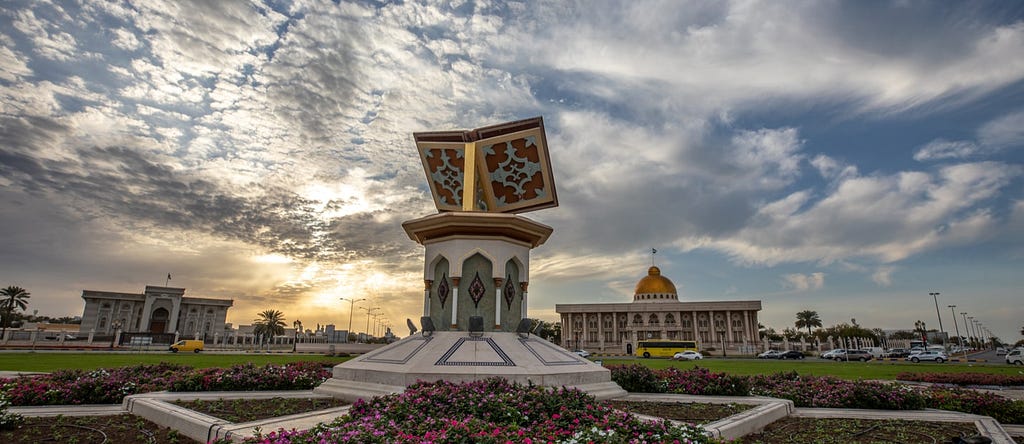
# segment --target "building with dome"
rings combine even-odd
[[[556,304],[555,311],[560,314],[563,346],[572,349],[580,348],[598,352],[631,353],[640,340],[696,340],[702,350],[712,348],[736,352],[750,352],[758,341],[758,313],[761,309],[761,301],[680,301],[675,285],[653,265],[636,286],[632,302],[621,303],[573,304]]]

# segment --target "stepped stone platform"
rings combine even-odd
[[[499,376],[513,382],[546,386],[576,388],[603,400],[623,396],[627,393],[611,380],[610,370],[538,337],[506,332],[486,332],[472,336],[468,332],[454,331],[438,331],[429,336],[413,335],[395,343],[334,367],[333,378],[316,388],[315,392],[350,401],[382,394],[403,392],[407,386],[419,381],[432,382],[442,380],[459,383]]]

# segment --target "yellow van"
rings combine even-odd
[[[201,340],[180,340],[169,347],[170,351],[175,353],[179,351],[193,351],[194,353],[198,353],[204,350],[204,342]]]

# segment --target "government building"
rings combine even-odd
[[[758,313],[761,309],[761,301],[708,301],[680,302],[673,281],[661,275],[659,267],[652,266],[636,286],[632,303],[556,304],[555,311],[560,314],[563,346],[572,349],[585,349],[591,351],[631,354],[640,340],[696,340],[701,351],[708,349],[751,352],[758,342]]]
[[[177,334],[182,337],[212,338],[216,335],[224,336],[227,310],[234,304],[232,300],[186,297],[184,288],[146,286],[143,293],[125,293],[105,291],[83,290],[82,294],[85,304],[80,332],[84,333],[115,334],[115,331]]]

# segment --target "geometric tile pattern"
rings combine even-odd
[[[419,336],[421,337],[410,338],[408,342],[402,343],[392,347],[383,348],[379,350],[366,355],[361,361],[386,364],[405,364],[427,345],[432,338]]]
[[[545,340],[540,340],[529,338],[521,339],[520,341],[524,347],[538,359],[545,366],[585,365],[581,358]]]
[[[464,338],[457,340],[435,364],[439,366],[489,366],[502,367],[507,366],[512,367],[516,365],[508,355],[490,338]]]

